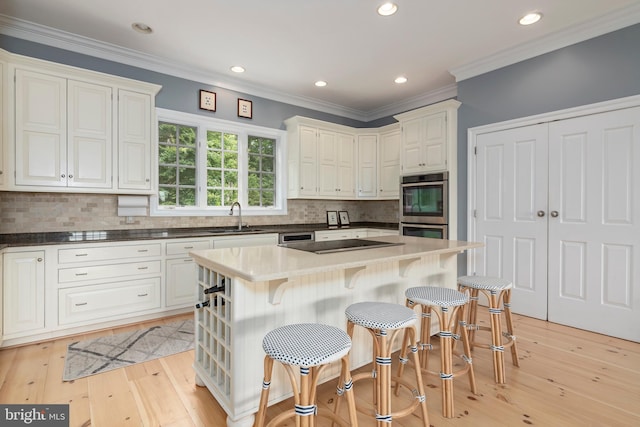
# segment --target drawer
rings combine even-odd
[[[160,277],[147,279],[64,289],[59,290],[59,324],[61,325],[116,316],[120,317],[126,314],[137,314],[141,311],[160,308],[161,283]]]
[[[98,279],[105,279],[146,274],[159,274],[161,271],[161,261],[144,261],[142,262],[102,265],[96,266],[77,267],[61,269],[58,270],[58,283],[64,283],[86,281]]]
[[[117,259],[126,259],[148,257],[154,256],[157,257],[161,255],[161,247],[160,243],[152,243],[148,244],[122,245],[95,247],[84,247],[80,246],[76,248],[62,249],[58,250],[58,261],[60,264],[69,263],[102,261]]]
[[[193,250],[210,249],[210,240],[195,240],[193,241],[171,242],[166,244],[166,255],[170,255],[183,256],[188,255],[189,252]]]

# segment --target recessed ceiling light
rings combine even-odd
[[[384,16],[388,16],[392,15],[396,13],[398,9],[398,7],[395,3],[391,2],[387,2],[378,7],[377,12],[379,15]]]
[[[318,81],[314,82],[315,86],[319,87],[323,87],[327,86],[327,82],[325,81],[320,80]]]
[[[542,14],[538,12],[531,12],[533,13],[529,13],[524,16],[519,20],[519,24],[524,26],[533,24],[537,22],[542,18]]]
[[[408,79],[407,78],[403,76],[398,76],[394,81],[395,83],[400,84],[406,83]]]
[[[135,31],[144,34],[151,34],[154,30],[149,26],[143,23],[133,23],[131,26]]]
[[[245,72],[245,68],[241,66],[233,66],[229,69],[234,72],[237,73],[241,73]]]

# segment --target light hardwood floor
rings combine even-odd
[[[640,344],[622,340],[516,315],[514,319],[520,354],[520,368],[512,367],[507,353],[507,385],[494,385],[491,356],[487,350],[477,349],[473,358],[479,395],[471,395],[466,378],[460,377],[455,383],[455,419],[442,418],[439,380],[426,376],[428,406],[431,426],[513,426],[528,425],[549,427],[562,426],[640,426]],[[206,388],[195,387],[192,367],[193,351],[187,352],[70,382],[61,382],[66,346],[76,340],[169,322],[176,317],[37,344],[0,350],[0,403],[70,403],[70,426],[225,426],[225,414]],[[319,387],[319,404],[332,407],[336,383],[331,381]],[[354,385],[358,405],[367,406],[372,391],[366,381]],[[398,427],[417,427],[422,425],[417,412],[413,415],[393,422]],[[268,409],[269,418],[290,407],[292,401],[285,401]],[[376,425],[363,413],[358,416],[361,427]],[[330,425],[320,418],[318,426]]]

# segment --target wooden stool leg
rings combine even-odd
[[[378,352],[375,361],[377,372],[377,376],[374,382],[377,382],[378,403],[376,413],[376,418],[378,427],[382,427],[388,425],[391,421],[391,404],[390,400],[391,382],[391,354],[386,330],[380,330],[378,336]]]
[[[440,375],[442,390],[442,411],[445,418],[453,418],[453,377],[452,354],[452,333],[450,329],[450,323],[448,307],[440,307],[440,331],[439,335],[440,339],[441,367]]]
[[[512,361],[513,365],[519,367],[519,359],[518,355],[516,337],[514,331],[513,325],[512,314],[510,307],[511,299],[511,289],[503,291],[503,302],[506,325],[507,329],[506,333],[510,336],[511,344],[511,349]]]
[[[255,427],[263,427],[264,425],[266,414],[266,410],[268,403],[268,398],[273,366],[273,360],[267,355],[264,360],[264,377],[259,406],[259,410],[256,417],[255,423]]]
[[[411,343],[411,350],[414,361],[415,370],[416,378],[417,390],[419,394],[416,398],[420,400],[420,404],[423,418],[423,423],[425,427],[429,427],[430,426],[426,401],[426,395],[422,378],[422,373],[419,367],[418,347],[417,336],[417,332],[415,327],[408,327],[407,329],[412,336]]]
[[[342,372],[341,377],[343,377],[344,384],[344,388],[347,399],[349,415],[349,425],[353,427],[358,425],[354,394],[353,393],[353,385],[350,370],[349,355],[342,358]]]
[[[418,344],[420,353],[421,368],[427,371],[428,367],[429,354],[433,347],[431,343],[431,314],[432,310],[430,306],[422,306],[421,332],[420,341]]]
[[[489,297],[489,309],[491,325],[492,344],[491,349],[493,354],[494,370],[494,378],[496,383],[501,384],[505,384],[504,359],[504,347],[502,344],[501,310],[499,304],[497,291],[491,290]]]
[[[404,368],[408,359],[407,360],[407,355],[409,343],[409,331],[405,330],[403,337],[403,341],[402,346],[400,352],[399,359],[400,361],[397,374],[398,378],[402,377],[404,372]],[[395,391],[395,396],[399,396],[400,382],[396,382]]]
[[[461,339],[463,344],[463,358],[468,365],[468,373],[470,389],[473,394],[477,394],[477,390],[475,378],[474,370],[472,362],[471,350],[467,327],[466,329],[465,305],[463,305],[458,308],[457,316]]]

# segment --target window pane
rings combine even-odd
[[[209,189],[207,193],[207,205],[210,206],[222,206],[222,190],[218,189]]]
[[[262,206],[274,206],[275,204],[275,192],[271,191],[263,191],[262,194]]]
[[[260,156],[256,155],[249,155],[248,162],[248,170],[251,171],[260,171]]]
[[[238,150],[238,136],[235,134],[224,134],[224,148],[225,150],[236,151]]]
[[[208,167],[217,168],[221,168],[222,166],[222,159],[221,152],[219,151],[208,151],[207,156],[207,165]]]
[[[158,181],[160,185],[165,184],[176,184],[176,167],[159,166],[159,177]]]
[[[207,175],[207,186],[210,187],[222,187],[222,172],[219,170],[208,170]]]
[[[248,202],[249,206],[261,206],[260,195],[260,191],[258,190],[249,190],[248,193]]]
[[[262,177],[261,187],[266,190],[269,189],[274,189],[275,187],[275,178],[273,174],[263,174]]]
[[[274,170],[274,158],[272,157],[263,157],[262,160],[262,171],[267,172],[273,172]]]
[[[173,124],[159,122],[159,126],[158,137],[159,141],[168,144],[175,144],[176,140],[177,127]]]
[[[196,182],[196,168],[179,168],[179,183],[182,187],[184,185],[195,186]]]
[[[237,172],[231,171],[225,171],[224,174],[224,187],[227,188],[237,188],[238,184],[238,176]]]
[[[225,190],[224,193],[224,206],[230,206],[233,202],[238,200],[237,191],[231,190]]]
[[[227,169],[238,169],[238,157],[237,153],[227,152],[225,152],[224,157],[224,168]]]
[[[209,131],[207,131],[207,145],[209,149],[216,149],[220,150],[222,147],[221,140],[222,136],[221,132]]]
[[[184,145],[191,146],[195,146],[196,140],[197,129],[193,127],[186,127],[182,126],[179,128],[180,132],[180,140],[179,144]]]
[[[159,201],[161,205],[174,206],[176,205],[176,193],[175,188],[167,188],[161,187],[159,191]]]
[[[274,149],[275,141],[271,139],[262,139],[262,148],[261,152],[263,155],[274,156]]]
[[[180,188],[178,195],[178,201],[180,206],[195,206],[196,197],[194,188]]]
[[[195,166],[196,162],[196,150],[192,148],[180,148],[179,151],[179,160],[178,160],[181,165],[186,165]]]
[[[256,188],[260,189],[260,174],[251,172],[248,175],[248,188]]]
[[[159,148],[159,164],[177,164],[176,146],[172,146],[160,145]]]
[[[260,153],[260,140],[256,138],[252,137],[249,137],[249,141],[248,148],[249,153],[253,153],[258,154]]]

